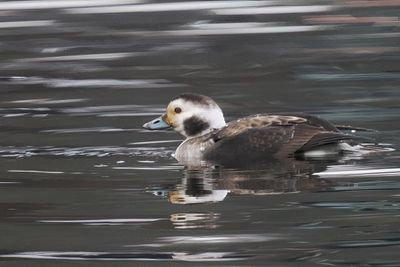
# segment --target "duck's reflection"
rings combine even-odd
[[[325,162],[298,161],[293,159],[284,162],[278,161],[274,161],[246,167],[241,169],[218,166],[205,166],[201,167],[187,166],[183,171],[183,175],[173,187],[160,187],[152,192],[156,195],[165,195],[172,204],[188,204],[211,203],[223,201],[229,194],[242,195],[269,195],[287,193],[294,193],[304,191],[316,191],[326,189],[334,185],[331,180],[322,179],[317,176],[313,175],[313,173],[325,171],[329,163]]]
[[[217,202],[221,201],[225,199],[230,189],[218,186],[218,171],[214,169],[208,168],[201,168],[199,169],[185,169],[183,177],[176,185],[175,189],[168,193],[168,198],[171,203],[176,204],[187,204],[208,203]]]
[[[197,228],[208,229],[214,229],[219,227],[219,223],[218,225],[217,222],[221,214],[209,212],[211,213],[179,213],[171,214],[170,219],[176,229],[193,229]]]

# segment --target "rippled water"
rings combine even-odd
[[[399,87],[400,73],[399,26],[400,2],[396,0],[264,1],[186,1],[172,2],[137,0],[50,1],[0,1],[0,266],[113,266],[176,266],[399,266],[400,224],[400,98]],[[228,120],[254,113],[300,111],[319,115],[339,125],[350,125],[375,130],[355,133],[376,140],[381,146],[396,149],[385,154],[347,156],[339,159],[304,161],[271,162],[245,169],[217,167],[192,170],[180,165],[171,155],[182,138],[170,131],[149,132],[140,128],[143,123],[162,113],[168,100],[180,92],[195,92],[210,95],[221,105]]]

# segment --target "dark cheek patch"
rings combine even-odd
[[[187,119],[183,122],[185,131],[188,136],[192,136],[196,135],[209,128],[209,124],[201,119],[195,116],[191,117],[192,118]]]

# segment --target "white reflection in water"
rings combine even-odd
[[[37,27],[50,26],[54,24],[56,22],[52,20],[36,20],[34,21],[16,21],[4,22],[0,22],[0,29],[11,28],[18,28],[33,27]]]
[[[33,173],[50,174],[63,174],[66,172],[56,171],[52,171],[36,170],[8,170],[8,172],[13,173]]]
[[[29,113],[16,113],[12,114],[7,114],[3,115],[4,118],[8,118],[17,117],[29,115]]]
[[[109,53],[87,54],[72,55],[60,56],[49,57],[27,58],[19,59],[16,61],[21,62],[43,62],[64,61],[68,61],[89,60],[97,60],[95,61],[104,60],[116,60],[125,58],[129,57],[145,55],[147,53],[141,52],[125,52],[127,53],[122,52],[120,53]]]
[[[131,88],[154,88],[171,87],[175,87],[180,86],[177,84],[169,83],[169,81],[161,79],[137,80],[127,80],[105,79],[98,79],[78,80],[74,80],[62,79],[56,80],[50,80],[50,86],[55,87],[97,87],[95,88],[102,87],[108,87]]]
[[[82,8],[72,8],[67,10],[68,13],[79,14],[90,14],[113,13],[123,13],[146,12],[157,12],[180,11],[199,10],[219,8],[234,8],[254,6],[260,6],[267,5],[271,3],[271,1],[193,1],[189,2],[179,2],[161,3],[157,3],[134,5],[127,5],[108,7]]]
[[[170,219],[176,229],[214,229],[220,226],[215,222],[219,219],[220,215],[221,214],[215,213],[178,213],[174,214],[171,214]]]
[[[66,51],[77,47],[50,47],[48,48],[44,48],[39,51],[42,53],[49,54],[61,52]]]
[[[178,190],[170,192],[169,195],[169,201],[174,204],[192,204],[209,203],[213,203],[223,201],[227,196],[229,192],[229,190],[210,190],[207,194],[197,195],[187,195],[184,189],[181,190]]]
[[[135,223],[147,223],[154,222],[162,220],[166,220],[164,219],[159,218],[137,219],[120,218],[118,219],[92,219],[70,220],[40,220],[37,222],[46,223],[53,223],[74,224],[79,224],[96,226],[105,225],[121,225]]]
[[[114,167],[111,169],[120,170],[180,170],[184,169],[184,166],[158,166],[156,167]]]
[[[210,69],[210,66],[203,64],[205,65],[177,65],[179,66],[174,65],[170,65],[150,66],[133,66],[132,69],[142,71],[156,71],[163,70],[161,71],[181,70],[185,70],[183,71],[192,70],[197,70]],[[163,49],[161,48],[159,49],[156,50],[159,51]],[[183,48],[180,48],[180,52],[182,49]],[[155,50],[157,49],[152,49]]]
[[[194,254],[182,253],[175,253],[174,257],[174,260],[199,262],[206,261],[225,261],[242,260],[250,257],[252,256],[246,256],[236,255],[232,253],[228,252],[207,252],[203,253]]]
[[[68,1],[62,0],[53,0],[39,1],[35,1],[3,1],[0,5],[0,10],[19,10],[42,9],[64,8],[79,7],[102,6],[114,5],[130,4],[142,2],[135,0],[66,0]]]
[[[72,103],[85,102],[89,100],[89,99],[84,98],[68,99],[54,99],[46,98],[43,98],[39,99],[24,99],[22,100],[8,101],[4,103],[19,104],[34,104],[43,105],[62,104],[67,104]]]
[[[329,167],[331,168],[327,171],[316,173],[313,174],[316,175],[323,177],[334,177],[338,176],[343,177],[352,177],[356,176],[371,177],[394,176],[399,176],[400,174],[400,168],[393,168],[375,169],[365,168],[367,169],[346,170],[340,169],[344,167],[342,166],[335,166],[333,167]]]
[[[193,244],[213,244],[236,243],[244,243],[263,242],[277,240],[283,238],[277,235],[253,234],[233,234],[231,235],[219,235],[197,236],[181,236],[163,237],[159,240],[168,244],[180,245]]]
[[[194,23],[186,25],[188,26],[188,27],[196,29],[210,30],[223,29],[230,29],[249,28],[262,27],[264,26],[275,25],[271,23],[245,22],[241,22],[221,23],[209,23],[206,21],[199,21]]]
[[[203,29],[194,29],[174,30],[159,32],[159,34],[172,35],[182,36],[201,35],[215,35],[250,34],[261,34],[284,33],[301,32],[318,31],[322,31],[334,28],[330,27],[318,25],[308,26],[261,26],[266,24],[260,22],[258,27],[241,27],[240,23],[228,23],[232,26],[225,28]],[[226,25],[227,23],[223,23]]]
[[[100,133],[121,132],[133,132],[138,130],[136,129],[124,129],[120,128],[102,127],[96,127],[92,128],[82,128],[68,129],[64,129],[44,130],[39,132],[46,133],[64,134],[73,133],[89,133],[93,132]]]
[[[337,8],[337,7],[326,5],[313,5],[309,6],[280,6],[266,7],[244,8],[225,9],[215,10],[212,11],[217,15],[246,15],[267,14],[284,14],[299,13],[303,13],[324,12],[331,11]]]

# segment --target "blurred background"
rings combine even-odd
[[[298,0],[232,1],[60,0],[0,1],[0,231],[0,266],[55,266],[43,259],[62,259],[56,266],[69,266],[71,259],[110,261],[123,265],[130,260],[153,260],[162,267],[166,261],[184,261],[194,267],[199,260],[217,265],[260,266],[268,262],[277,266],[308,266],[324,264],[346,266],[399,266],[400,262],[397,253],[400,234],[398,228],[400,155],[397,151],[386,155],[331,164],[318,172],[328,169],[327,180],[312,181],[313,186],[285,186],[278,190],[270,183],[248,185],[228,183],[240,179],[270,179],[276,168],[271,168],[268,174],[237,176],[229,173],[216,185],[194,174],[198,185],[222,190],[203,201],[219,203],[196,206],[172,205],[165,196],[172,190],[174,195],[183,193],[192,174],[185,173],[171,155],[182,137],[169,131],[151,132],[140,129],[143,123],[162,113],[171,98],[184,91],[210,95],[220,104],[228,120],[255,113],[300,111],[322,116],[336,123],[374,129],[378,132],[360,133],[382,144],[399,150],[400,118],[400,0]],[[331,193],[321,195],[321,185]]]

